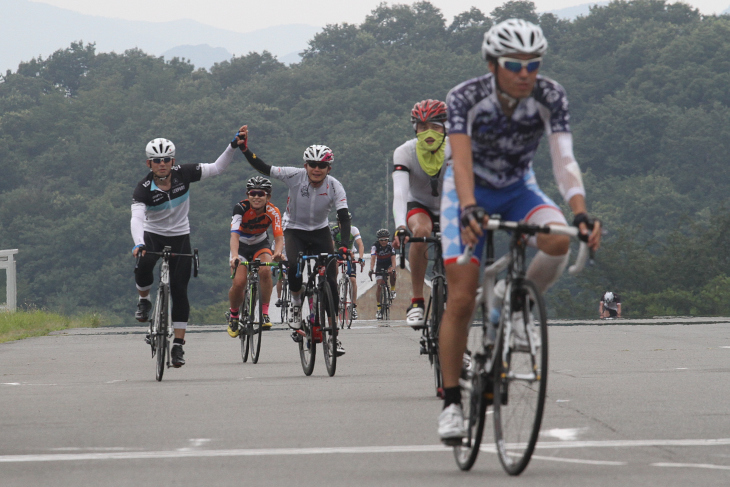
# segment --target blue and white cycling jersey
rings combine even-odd
[[[491,188],[503,188],[521,180],[531,171],[532,161],[542,135],[562,132],[570,133],[568,106],[566,94],[562,86],[551,79],[538,75],[532,95],[520,101],[511,117],[507,117],[500,106],[493,74],[489,73],[462,83],[453,88],[447,96],[449,134],[465,134],[471,136],[475,181],[476,185]]]

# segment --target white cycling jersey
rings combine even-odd
[[[437,184],[435,195],[431,183],[432,178],[423,170],[418,160],[416,149],[417,137],[407,141],[396,149],[393,156],[394,169],[392,175],[394,186],[394,192],[393,211],[396,228],[406,226],[407,210],[407,203],[415,201],[428,208],[434,216],[439,216],[440,200],[445,170],[451,158],[451,146],[446,136],[444,165],[437,175]]]
[[[178,236],[191,233],[188,216],[189,210],[189,188],[190,184],[222,173],[232,162],[236,150],[228,146],[215,162],[210,164],[188,164],[172,166],[171,176],[171,187],[168,191],[160,190],[154,183],[153,175],[150,171],[145,178],[137,184],[133,196],[133,202],[131,206],[132,217],[130,222],[132,236],[135,245],[144,245],[144,231],[164,236]]]
[[[289,189],[285,213],[286,229],[297,229],[309,231],[321,229],[328,226],[328,218],[330,211],[333,207],[337,210],[347,208],[347,199],[345,191],[341,183],[333,177],[328,175],[319,187],[313,187],[310,183],[306,168],[284,167],[271,166],[270,176],[285,183]]]

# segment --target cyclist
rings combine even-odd
[[[385,270],[390,274],[390,288],[392,297],[395,298],[396,270],[396,253],[390,243],[390,232],[386,229],[380,229],[376,234],[377,240],[371,248],[371,255],[369,276],[371,279],[374,272],[379,273]],[[377,308],[376,319],[382,319],[382,305],[380,295],[380,286],[387,285],[381,274],[377,274],[377,291],[376,295],[377,303]]]
[[[442,239],[449,291],[441,328],[439,345],[445,392],[444,408],[439,418],[438,432],[443,441],[451,444],[465,435],[459,380],[467,339],[468,323],[472,315],[479,274],[479,260],[484,241],[482,227],[490,214],[498,213],[506,220],[525,221],[529,223],[567,225],[561,210],[538,187],[532,168],[532,161],[542,134],[546,133],[558,188],[575,215],[573,223],[585,234],[592,223],[586,212],[585,192],[579,167],[573,155],[566,96],[562,85],[537,73],[548,46],[540,27],[520,19],[509,19],[493,26],[485,35],[482,47],[482,57],[488,63],[489,73],[459,84],[449,92],[447,99],[450,140],[454,162],[446,170],[441,207]],[[539,249],[527,272],[527,276],[543,294],[558,278],[568,262],[570,237],[541,234],[530,242]],[[460,266],[455,261],[467,244],[477,244],[472,262]],[[600,244],[600,224],[597,220],[588,242],[591,249],[597,250]]]
[[[329,147],[322,145],[313,145],[306,148],[303,155],[304,168],[269,166],[247,147],[248,126],[241,128],[241,135],[247,143],[240,148],[251,166],[263,174],[284,182],[289,188],[286,211],[284,217],[286,228],[284,232],[286,247],[286,253],[290,258],[287,270],[292,300],[292,314],[289,325],[293,330],[301,329],[302,276],[296,276],[297,258],[300,252],[323,253],[335,253],[328,222],[328,215],[332,207],[336,208],[343,241],[350,241],[350,220],[345,190],[340,182],[329,174],[332,169],[333,153]],[[339,308],[336,282],[337,268],[334,258],[326,271],[335,304],[335,309]],[[337,344],[337,355],[343,355],[345,350],[338,339]],[[302,338],[295,332],[291,335],[295,341]],[[349,251],[345,248],[340,248],[339,252],[344,254]]]
[[[237,262],[258,260],[265,262],[280,260],[283,248],[283,234],[280,211],[270,202],[272,187],[271,181],[259,175],[249,179],[246,184],[248,197],[235,205],[231,223],[230,250],[230,264],[232,272]],[[237,271],[229,292],[230,309],[228,315],[228,334],[235,339],[239,334],[239,308],[243,301],[247,282],[247,269]],[[269,317],[269,303],[273,285],[270,267],[261,267],[259,273],[261,288],[261,308],[264,322],[262,325],[265,329],[273,326]],[[273,255],[267,231],[269,225],[273,228],[274,243]]]
[[[362,257],[364,254],[364,247],[359,229],[355,226],[351,224],[350,237],[350,242],[341,242],[339,219],[338,222],[331,224],[330,228],[335,247],[339,248],[342,247],[350,248],[354,258],[355,252],[360,256],[357,262],[360,264],[362,272],[364,265],[364,261]],[[347,273],[350,278],[352,289],[352,301],[353,303],[352,316],[353,320],[358,318],[357,309],[357,293],[356,270],[356,266],[348,262],[348,268]],[[350,219],[352,222],[352,216],[350,212]]]
[[[442,191],[445,161],[451,159],[451,151],[445,127],[447,116],[446,104],[441,101],[429,99],[416,103],[411,111],[411,120],[416,136],[396,149],[393,156],[394,167],[392,175],[394,190],[393,210],[395,219],[396,230],[392,246],[397,249],[408,241],[408,233],[415,237],[430,237],[440,212],[440,195]],[[424,280],[428,263],[426,243],[412,243],[408,254],[413,296],[406,315],[406,322],[412,326],[423,324],[425,307],[424,300]]]
[[[146,250],[161,252],[165,246],[170,246],[173,253],[191,254],[189,218],[189,188],[192,183],[220,174],[227,169],[233,159],[236,147],[244,143],[238,132],[225,151],[212,164],[175,164],[176,147],[170,140],[162,138],[153,139],[146,145],[146,164],[150,171],[148,175],[138,183],[134,191],[131,209],[131,233],[135,245],[132,252],[135,257],[142,256],[135,270],[135,281],[139,296],[135,318],[141,322],[147,322],[152,305],[149,299],[150,290],[154,281],[153,271],[159,256],[146,255]],[[189,314],[189,305],[187,290],[192,264],[190,258],[183,257],[177,258],[173,257],[170,262],[170,285],[172,301],[172,323],[175,335],[171,352],[172,365],[178,367],[185,365],[183,345]]]
[[[599,317],[603,319],[610,318],[621,318],[621,299],[619,295],[609,291],[603,295],[599,305]]]

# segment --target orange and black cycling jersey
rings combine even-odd
[[[280,212],[277,207],[270,203],[266,203],[266,211],[259,215],[251,206],[249,200],[246,199],[236,204],[233,210],[233,214],[231,224],[231,232],[239,235],[240,242],[248,245],[252,245],[264,241],[267,237],[267,229],[271,225],[274,238],[283,236],[282,222]]]

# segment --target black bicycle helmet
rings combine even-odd
[[[261,176],[254,176],[248,180],[246,185],[247,187],[247,191],[254,189],[260,189],[265,190],[267,194],[271,194],[272,190],[272,185],[269,179]]]
[[[384,228],[377,231],[376,236],[378,239],[385,238],[390,238],[390,232],[386,229]]]

